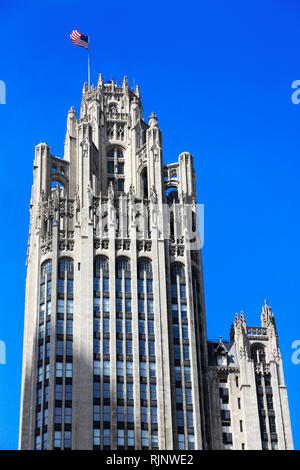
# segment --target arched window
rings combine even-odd
[[[45,261],[42,265],[41,270],[41,274],[43,277],[46,273],[48,274],[52,272],[52,262],[51,260],[47,260],[49,261]]]
[[[185,274],[184,265],[180,263],[174,263],[171,267],[171,279],[173,283],[173,280],[176,280],[177,275],[178,276],[184,280],[185,280]]]
[[[117,190],[120,192],[124,192],[124,185],[125,181],[124,177],[125,169],[124,154],[122,149],[118,147],[113,147],[115,148],[110,148],[107,152],[107,188],[109,188],[112,183],[115,190]]]
[[[149,273],[153,272],[152,271],[152,265],[150,260],[146,259],[142,259],[138,261],[138,271],[139,273],[145,271]]]
[[[69,258],[62,258],[59,262],[59,278],[64,278],[64,272],[66,271],[69,273],[73,273],[73,260]]]
[[[146,167],[142,170],[141,175],[141,194],[142,194],[144,199],[148,199],[149,195],[148,194],[148,176],[147,167]]]
[[[251,348],[251,359],[255,360],[254,361],[254,363],[265,363],[266,359],[265,354],[265,347],[261,344],[253,344]]]
[[[108,260],[106,257],[100,256],[96,258],[94,262],[94,274],[96,277],[100,277],[100,271],[102,270],[107,272],[109,271],[109,267]]]
[[[130,260],[127,258],[118,258],[116,262],[116,272],[121,271],[123,270],[127,272],[130,272],[131,268],[130,267]]]
[[[115,147],[110,149],[109,149],[107,153],[107,158],[112,159],[114,159],[116,157],[118,159],[123,159],[124,157],[124,155],[123,150],[117,147]]]

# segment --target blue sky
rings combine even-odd
[[[6,85],[6,104],[0,104],[1,206],[1,243],[2,249],[0,339],[6,346],[6,364],[0,366],[0,449],[16,449],[18,441],[26,257],[34,145],[46,140],[54,155],[62,156],[67,111],[72,105],[79,111],[82,85],[87,79],[87,51],[70,43],[69,35],[74,28],[91,37],[91,82],[96,84],[99,71],[106,79],[114,77],[120,81],[127,74],[130,86],[140,84],[145,119],[155,110],[163,133],[164,163],[176,161],[180,152],[187,150],[194,155],[197,178],[198,202],[205,204],[205,235],[203,259],[208,338],[227,338],[235,313],[243,309],[248,325],[259,326],[261,309],[266,297],[275,315],[289,398],[295,448],[300,449],[299,419],[300,415],[300,366],[292,362],[292,342],[300,339],[299,275],[300,203],[299,191],[300,105],[291,103],[292,81],[300,79],[299,32],[300,4],[295,0],[273,0],[242,2],[238,0],[209,2],[197,1],[157,1],[145,2],[116,0],[112,2],[91,1],[85,5],[77,0],[36,2],[30,1],[0,0],[1,55],[0,78]]]

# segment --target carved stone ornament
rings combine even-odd
[[[247,356],[247,350],[245,346],[240,346],[239,353],[239,355],[240,359],[244,359],[247,358],[248,354]]]
[[[86,158],[88,154],[88,141],[85,137],[84,139],[81,143],[82,150],[82,154],[83,158]]]

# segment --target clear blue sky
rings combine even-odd
[[[290,405],[295,448],[300,449],[300,366],[292,363],[292,341],[300,340],[299,281],[300,199],[299,194],[300,106],[291,102],[292,82],[300,78],[300,4],[295,0],[205,1],[120,1],[30,1],[0,0],[1,55],[0,77],[6,84],[6,105],[0,104],[1,206],[1,296],[0,339],[6,343],[6,365],[0,365],[0,449],[16,449],[18,440],[26,257],[34,146],[43,140],[50,144],[53,155],[62,156],[67,111],[72,104],[79,111],[82,85],[87,79],[87,51],[70,43],[69,35],[74,28],[91,37],[91,80],[96,85],[99,71],[106,78],[128,76],[130,86],[139,83],[146,120],[155,110],[162,130],[165,163],[176,161],[180,152],[187,150],[194,154],[197,177],[198,202],[205,204],[205,236],[203,256],[208,337],[227,339],[235,313],[243,310],[248,324],[259,327],[261,310],[265,297],[275,313]]]

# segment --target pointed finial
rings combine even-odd
[[[71,106],[68,112],[68,114],[72,114],[73,116],[76,115],[76,112],[73,106]]]
[[[102,87],[103,85],[103,78],[101,72],[98,77],[98,81],[97,85],[98,87]]]
[[[140,97],[140,92],[139,87],[140,86],[136,85],[135,90],[135,94],[139,99]]]
[[[83,87],[83,92],[82,90],[83,94],[87,92],[88,89],[87,82],[84,82]]]
[[[149,119],[149,123],[150,127],[157,127],[158,125],[158,121],[156,116],[154,112],[152,112]]]
[[[127,76],[124,76],[123,83],[123,89],[128,89],[129,84],[128,86],[128,80]]]

